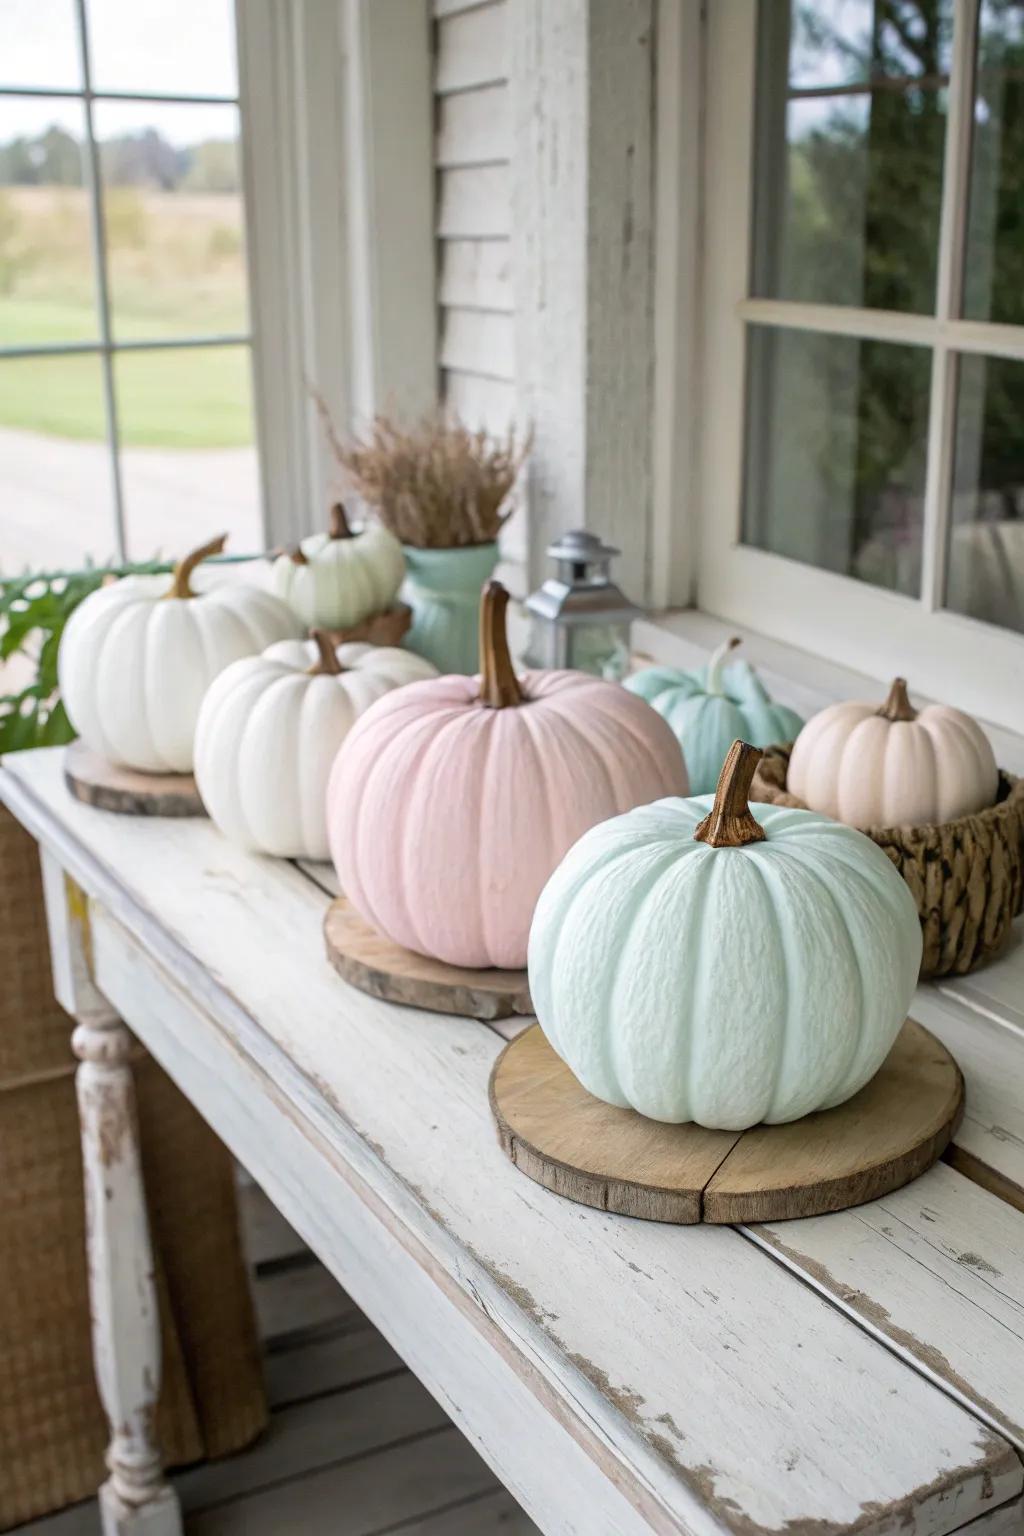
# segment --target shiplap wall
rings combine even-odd
[[[439,359],[443,398],[473,427],[481,426],[496,434],[505,434],[516,418],[514,314],[510,256],[512,139],[507,0],[433,0],[436,29],[436,144],[439,294]],[[525,579],[525,523],[519,514],[506,529],[502,544],[508,569],[502,572],[520,596]]]

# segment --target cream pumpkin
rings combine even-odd
[[[356,532],[350,526],[343,506],[337,503],[331,510],[329,531],[304,538],[293,552],[279,556],[271,569],[271,590],[288,604],[305,626],[347,630],[372,615],[387,609],[393,602],[404,577],[405,563],[400,542],[382,525],[372,521]]]
[[[327,813],[330,846],[343,891],[366,920],[403,947],[461,966],[517,968],[525,964],[528,930],[538,894],[562,856],[583,832],[598,822],[668,793],[685,793],[686,778],[681,751],[670,729],[649,705],[615,684],[572,671],[534,671],[515,676],[504,631],[507,594],[498,582],[489,582],[481,604],[481,677],[453,675],[409,686],[372,705],[348,736],[330,778]]]
[[[904,680],[897,677],[883,706],[851,701],[830,706],[811,719],[797,737],[789,762],[787,789],[810,808],[859,828],[941,823],[974,813],[995,803],[999,775],[990,743],[981,728],[966,714],[947,706],[931,705],[917,712],[911,705]]]
[[[291,611],[274,596],[254,586],[216,580],[196,570],[202,560],[224,548],[223,536],[187,556],[170,575],[125,577],[90,594],[71,615],[61,641],[58,669],[61,695],[72,724],[87,746],[111,762],[148,772],[189,772],[193,765],[193,738],[200,705],[208,687],[226,666],[277,641],[296,635],[300,626]]]
[[[225,835],[242,847],[281,857],[328,858],[325,810],[326,785],[334,758],[355,721],[375,701],[405,684],[437,676],[432,664],[402,649],[346,643],[335,650],[325,632],[318,630],[311,641],[289,640],[271,646],[259,656],[241,659],[220,674],[206,695],[200,711],[195,740],[195,771],[198,788],[210,817]]]
[[[538,899],[529,945],[529,987],[539,1022],[553,1048],[594,1097],[660,1121],[738,1130],[763,1122],[780,1123],[841,1103],[859,1090],[881,1066],[902,1026],[918,977],[923,941],[913,897],[883,851],[861,833],[806,811],[746,802],[759,750],[736,741],[726,760],[715,796],[661,800],[593,828],[573,847]]]

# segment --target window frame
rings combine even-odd
[[[108,270],[108,247],[99,144],[94,118],[95,103],[227,106],[238,110],[241,155],[245,155],[243,126],[246,110],[240,87],[235,95],[146,91],[94,90],[87,0],[73,0],[80,82],[80,88],[0,87],[0,99],[62,100],[81,103],[84,140],[82,147],[83,190],[88,202],[97,332],[95,340],[0,346],[0,362],[41,357],[95,356],[100,363],[106,430],[105,437],[110,478],[112,528],[116,561],[124,562],[127,552],[125,505],[121,466],[121,441],[114,367],[116,356],[132,352],[194,350],[211,347],[245,346],[252,366],[254,343],[250,270],[249,325],[244,331],[135,341],[118,340],[114,332]],[[248,247],[247,200],[243,175],[243,213]],[[254,438],[258,459],[260,448],[254,420]]]
[[[708,8],[704,86],[703,219],[699,307],[703,328],[694,398],[700,415],[692,534],[698,544],[696,599],[700,608],[883,680],[897,670],[907,674],[916,693],[940,698],[1014,730],[1023,729],[1019,684],[1024,671],[1024,635],[942,609],[953,464],[957,352],[1024,359],[1024,328],[958,319],[970,160],[974,53],[980,0],[957,0],[948,106],[935,316],[904,314],[749,297],[757,7],[744,0],[719,0]],[[917,600],[741,544],[747,326],[753,323],[925,346],[932,351],[922,592]]]
[[[11,91],[5,94],[84,99],[91,156],[85,167],[95,238],[104,214],[91,121],[91,100],[228,101],[239,106],[250,325],[245,335],[120,344],[111,338],[109,294],[97,294],[102,329],[96,342],[0,350],[0,359],[32,353],[87,353],[104,355],[108,451],[116,477],[117,538],[123,551],[124,528],[111,356],[121,350],[248,343],[264,544],[269,548],[307,535],[321,520],[334,471],[312,390],[316,388],[339,431],[360,426],[383,407],[417,415],[435,405],[438,395],[435,298],[432,42],[429,0],[234,0],[239,95],[229,98],[93,91],[83,66],[82,90]],[[80,39],[86,36],[85,0],[75,0]],[[98,283],[106,279],[99,248],[93,251]]]

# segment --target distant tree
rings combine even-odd
[[[123,135],[107,140],[101,147],[101,163],[105,183],[111,186],[147,186],[158,190],[172,191],[177,189],[183,173],[185,156],[171,145],[156,129],[148,128],[136,133]]]
[[[82,146],[74,136],[55,124],[33,139],[18,135],[0,148],[0,181],[7,185],[80,185],[82,181]]]
[[[189,190],[207,192],[234,192],[239,190],[240,182],[238,144],[233,140],[216,140],[210,139],[193,146],[189,151],[189,164],[182,186]]]

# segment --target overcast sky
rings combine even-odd
[[[235,96],[237,88],[232,0],[86,0],[93,90]],[[0,0],[0,87],[81,88],[76,0]],[[97,105],[98,129],[102,137],[154,125],[174,144],[189,144],[208,137],[228,137],[237,130],[234,109],[212,107],[101,103]],[[80,134],[81,110],[77,103],[0,97],[0,142],[16,133],[36,133],[55,121]]]

